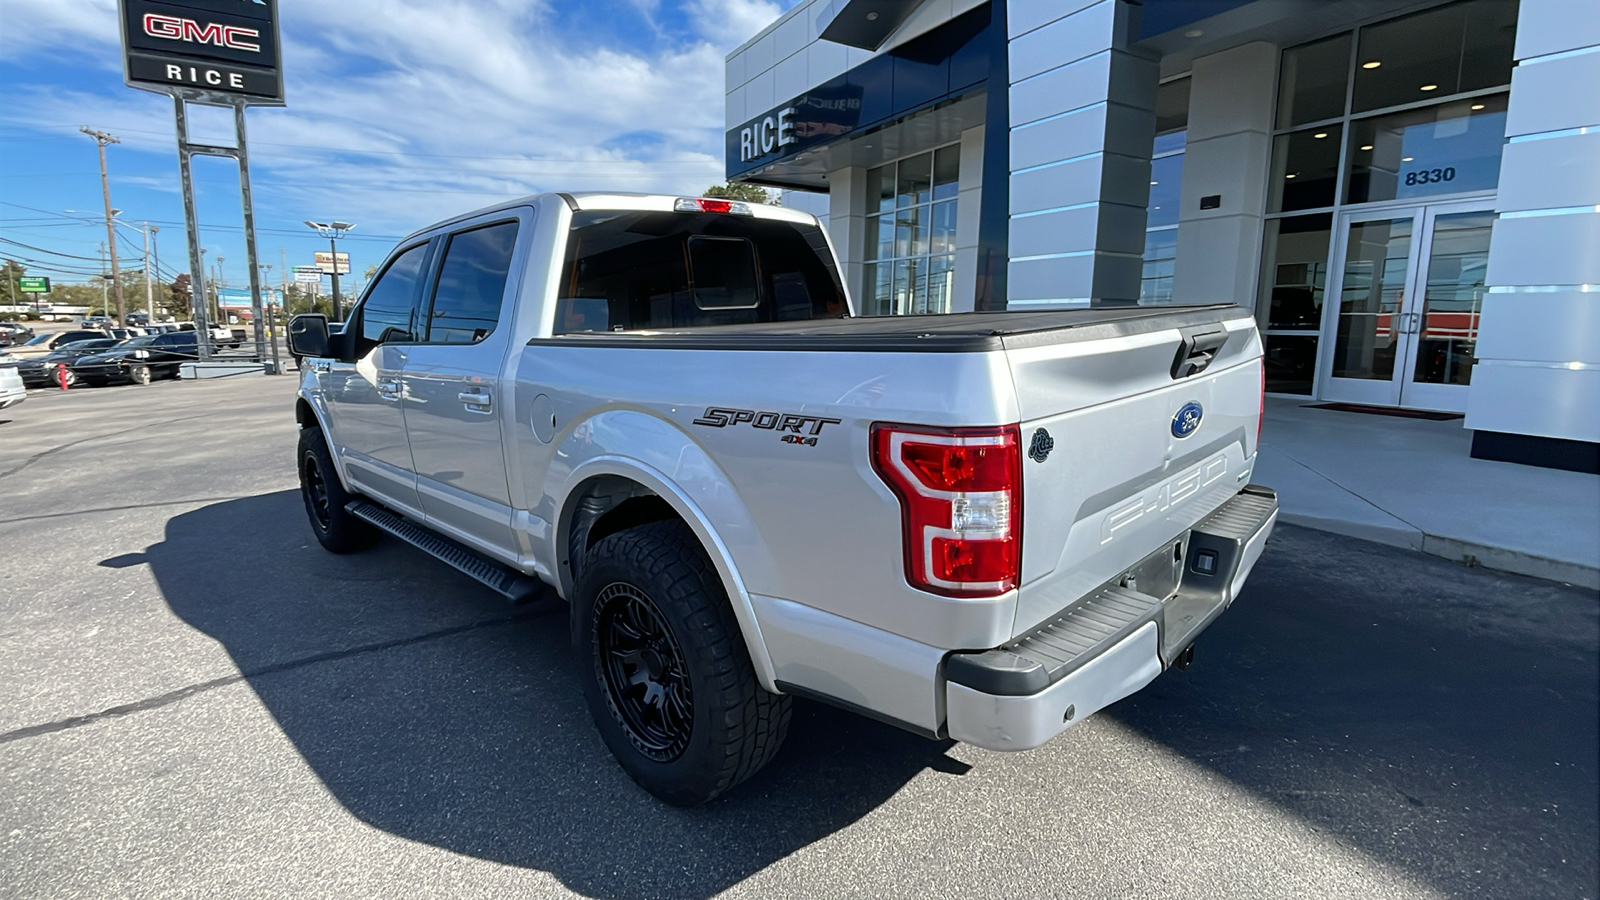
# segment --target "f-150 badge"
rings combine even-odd
[[[703,416],[694,420],[695,425],[719,428],[747,424],[756,429],[785,432],[781,438],[783,442],[799,446],[815,446],[820,433],[825,425],[842,423],[839,419],[774,412],[732,408],[711,407],[706,409]]]

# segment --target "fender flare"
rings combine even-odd
[[[552,537],[560,543],[570,528],[576,505],[574,501],[579,488],[597,476],[612,476],[627,478],[645,486],[666,501],[693,532],[718,572],[737,622],[759,682],[768,692],[783,693],[777,686],[774,667],[762,636],[752,600],[729,550],[698,503],[663,473],[648,464],[619,455],[598,455],[587,460],[568,473],[560,492],[560,513]],[[559,570],[564,595],[575,597],[571,566],[560,566]],[[558,559],[566,555],[560,546],[553,548]]]
[[[309,396],[302,390],[297,394],[296,419],[301,428],[312,427],[302,417],[300,410],[301,403],[310,413],[314,426],[321,431],[329,446],[330,455],[342,487],[349,493],[358,493],[351,488],[345,469],[345,462],[342,454],[338,452],[333,433],[328,426],[327,412],[315,396]],[[296,463],[297,469],[299,464],[297,459]]]

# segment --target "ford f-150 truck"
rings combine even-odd
[[[1251,312],[1233,305],[1141,307],[879,318],[854,316],[825,232],[805,213],[722,200],[610,194],[544,194],[443,221],[400,242],[336,334],[316,315],[291,323],[291,351],[306,358],[297,404],[299,476],[312,530],[330,552],[358,551],[384,532],[414,544],[516,601],[566,602],[591,714],[604,741],[635,782],[672,804],[704,803],[755,773],[778,751],[796,695],[835,704],[925,735],[1004,751],[1034,748],[1191,658],[1194,639],[1237,597],[1277,518],[1276,494],[1251,482],[1262,409],[1262,348]]]

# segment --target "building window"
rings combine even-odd
[[[1147,232],[1143,261],[1140,302],[1149,306],[1173,303],[1172,289],[1175,261],[1188,110],[1190,98],[1190,78],[1186,75],[1162,83],[1158,89],[1156,103],[1156,135],[1153,143],[1149,200],[1147,208]]]
[[[1340,214],[1354,205],[1413,200],[1423,204],[1438,196],[1464,199],[1496,190],[1503,146],[1517,12],[1517,0],[1465,0],[1386,21],[1285,50],[1281,56],[1277,113],[1258,304],[1267,361],[1268,391],[1311,395],[1320,347],[1329,264]],[[1462,381],[1469,368],[1456,365],[1449,377]],[[1341,311],[1355,301],[1341,297]]]
[[[862,313],[866,315],[939,314],[951,311],[955,254],[959,163],[959,144],[954,144],[868,170]]]

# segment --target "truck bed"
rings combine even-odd
[[[1252,315],[1247,309],[1226,303],[1200,306],[1162,307],[1113,307],[1028,312],[981,312],[924,316],[850,317],[659,330],[576,333],[536,339],[528,343],[549,346],[616,347],[647,349],[839,352],[910,352],[971,353],[1080,342],[1210,324]]]

